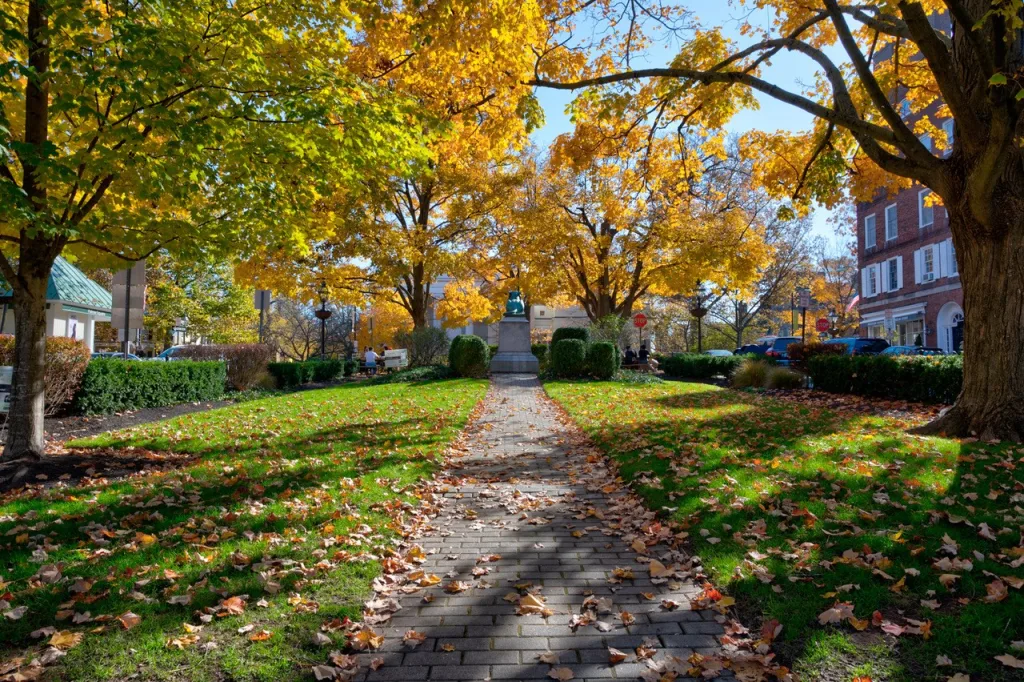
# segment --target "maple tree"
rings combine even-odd
[[[821,239],[815,245],[815,272],[810,282],[811,299],[818,304],[817,317],[826,317],[834,310],[835,320],[829,333],[833,337],[838,337],[855,335],[859,326],[856,310],[852,307],[857,296],[856,284],[858,273],[856,257],[851,246],[847,244],[833,244]]]
[[[1018,138],[1024,115],[1024,40],[1024,3],[1020,0],[945,0],[844,2],[840,0],[751,0],[742,4],[772,11],[769,25],[742,25],[751,44],[739,47],[718,28],[699,26],[684,38],[681,50],[666,67],[633,69],[629,58],[633,45],[643,45],[644,18],[679,14],[679,7],[667,3],[654,6],[630,0],[632,20],[614,24],[601,54],[573,71],[564,56],[545,71],[544,56],[575,51],[572,44],[553,42],[540,51],[536,85],[565,89],[600,88],[609,108],[628,105],[669,125],[716,125],[757,92],[815,116],[814,128],[803,134],[754,132],[745,142],[761,158],[764,184],[780,194],[834,205],[846,189],[859,201],[869,200],[879,191],[894,191],[917,183],[929,188],[948,213],[964,292],[965,328],[964,388],[953,408],[930,425],[928,431],[1018,440],[1024,439],[1024,332],[1018,315],[1006,313],[1024,308],[1024,290],[1020,286],[1024,247],[1024,207],[1019,189],[1024,173],[1024,154]],[[808,92],[795,92],[763,78],[763,69],[773,56],[784,51],[799,53],[815,71],[815,87]],[[954,139],[949,141],[938,125],[948,116],[955,120]],[[607,1],[590,10],[608,14]]]
[[[684,146],[671,139],[651,136],[654,131],[639,125],[619,134],[581,120],[573,133],[558,137],[541,172],[542,184],[534,210],[524,218],[524,229],[534,231],[535,256],[552,264],[563,291],[568,292],[593,322],[611,315],[627,318],[644,296],[677,294],[690,291],[698,280],[748,284],[765,254],[762,239],[764,216],[745,208],[746,181],[728,154],[718,154],[717,140]]]
[[[200,6],[187,3],[103,3],[79,0],[30,0],[24,3],[5,3],[0,18],[3,70],[0,76],[0,144],[6,151],[0,169],[0,214],[0,273],[12,286],[16,312],[15,370],[4,458],[43,456],[43,355],[47,282],[54,259],[66,249],[83,259],[112,266],[146,257],[162,247],[195,259],[243,249],[261,240],[302,241],[314,227],[308,216],[325,179],[349,180],[393,154],[407,157],[406,112],[391,94],[368,86],[337,66],[349,51],[348,30],[354,17],[334,2],[240,4],[220,0]],[[364,142],[388,138],[388,146]]]

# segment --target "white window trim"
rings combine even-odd
[[[894,241],[898,238],[898,211],[897,204],[893,203],[886,207],[883,214],[884,215],[885,229],[885,242]],[[896,209],[895,214],[895,218],[893,226],[893,237],[889,236],[889,209]]]
[[[864,217],[865,249],[877,247],[877,214],[871,214]],[[873,220],[874,225],[872,237],[872,241],[868,243],[868,221]]]
[[[934,225],[935,211],[935,206],[927,207],[924,204],[924,196],[931,194],[931,189],[925,189],[918,192],[918,197],[919,229],[932,226]],[[928,223],[924,223],[924,208],[931,208],[932,220]]]
[[[952,153],[953,146],[955,139],[955,120],[951,118],[943,122],[942,127],[943,131],[946,133],[946,149],[943,155],[947,156]]]
[[[919,142],[929,151],[933,151],[933,147],[931,135],[927,133],[918,136]]]
[[[949,277],[959,277],[958,264],[955,257],[955,248],[951,238],[947,240],[947,247],[946,251],[948,256],[948,264],[947,269]]]

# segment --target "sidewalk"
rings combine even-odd
[[[533,375],[496,375],[481,415],[468,428],[467,455],[453,460],[447,472],[444,509],[433,522],[433,531],[414,541],[428,553],[421,567],[429,582],[433,573],[441,579],[438,585],[406,595],[393,594],[401,606],[387,623],[376,629],[386,636],[382,648],[363,659],[383,658],[383,664],[362,680],[498,680],[561,679],[589,680],[686,678],[690,655],[719,653],[722,630],[714,611],[691,611],[689,602],[703,590],[688,575],[699,572],[684,556],[654,542],[668,533],[625,489],[614,483],[601,458],[571,447],[556,411]],[[402,640],[410,629],[426,638],[415,647]],[[626,656],[613,666],[610,646]],[[735,680],[728,672],[715,679]],[[651,577],[650,557],[657,561]]]

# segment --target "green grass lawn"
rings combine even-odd
[[[55,671],[59,680],[273,680],[310,679],[310,665],[326,663],[327,653],[343,645],[341,633],[327,634],[336,641],[321,648],[311,642],[325,620],[359,616],[381,556],[394,541],[403,504],[416,500],[405,488],[428,477],[486,389],[486,381],[454,380],[418,384],[354,385],[269,398],[108,434],[71,445],[115,451],[131,448],[195,456],[178,469],[103,484],[0,497],[0,599],[10,602],[4,610],[28,607],[21,619],[0,618],[0,653],[4,660],[52,636],[33,639],[29,633],[45,626],[85,635],[80,644],[71,647]],[[201,612],[225,599],[247,594],[243,613],[201,621]],[[42,566],[58,566],[61,577],[56,583],[37,575]],[[116,619],[128,611],[142,618],[128,630]],[[189,633],[185,624],[203,629]]]
[[[1024,639],[1024,593],[1021,588],[1024,514],[1024,447],[908,436],[905,424],[892,419],[844,415],[824,409],[698,384],[672,382],[641,386],[610,382],[550,382],[545,389],[620,466],[622,475],[651,507],[680,523],[719,588],[737,599],[737,612],[751,629],[774,617],[784,626],[774,648],[808,679],[848,680],[855,673],[875,680],[944,680],[957,673],[971,673],[971,680],[1020,680],[1022,672],[993,660],[996,655],[1024,656],[1012,643]],[[818,617],[839,602],[852,603],[854,618],[822,626]],[[877,610],[889,623],[916,628],[893,639],[870,621]],[[938,656],[951,658],[951,665],[937,666]]]

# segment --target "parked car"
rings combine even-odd
[[[183,358],[179,357],[175,357],[187,346],[181,345],[177,346],[173,346],[168,348],[153,358],[153,360],[160,361],[170,361]]]
[[[914,346],[910,346],[891,346],[882,351],[880,355],[894,355],[917,356],[940,356],[946,354],[941,348]]]
[[[734,355],[731,351],[723,349],[711,349],[703,352],[703,354],[711,356],[720,357],[729,357]]]
[[[881,353],[890,346],[885,339],[876,338],[848,337],[844,338],[829,339],[823,343],[829,344],[841,344],[846,346],[845,355],[876,355]]]
[[[801,342],[801,337],[777,337],[772,341],[771,345],[765,353],[766,356],[775,360],[778,365],[787,366],[790,364],[788,353],[788,345]]]
[[[737,348],[734,352],[735,355],[745,355],[752,354],[762,356],[769,350],[771,344],[765,343],[756,343],[754,344],[747,344]]]
[[[124,354],[120,352],[103,351],[105,352],[93,352],[91,355],[91,359],[124,359]],[[141,358],[135,354],[129,353],[126,359],[129,360],[141,360]]]

